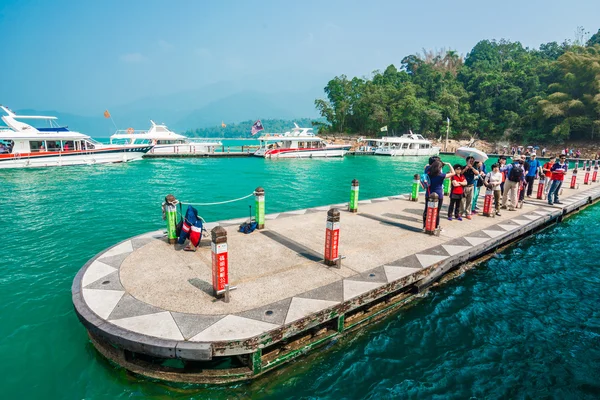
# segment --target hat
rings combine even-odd
[[[165,202],[172,205],[177,204],[177,201],[175,197],[171,194],[170,194],[165,197]]]
[[[514,161],[512,162],[517,161],[521,160],[521,156],[520,155],[516,155],[511,159]]]

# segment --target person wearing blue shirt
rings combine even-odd
[[[527,188],[527,197],[531,197],[532,193],[534,180],[536,179],[541,170],[542,166],[540,162],[536,159],[536,154],[531,154],[529,162],[529,167],[527,171],[525,176]]]
[[[443,183],[445,178],[450,178],[456,174],[451,164],[442,162],[439,160],[434,160],[430,166],[427,173],[430,183],[426,190],[425,208],[423,215],[423,230],[425,230],[428,202],[427,200],[430,194],[434,192],[438,194],[438,211],[436,221],[436,228],[439,228],[439,217],[443,202]],[[444,165],[448,165],[450,169],[450,173],[443,173],[442,169]]]

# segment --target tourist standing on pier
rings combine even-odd
[[[473,198],[474,190],[474,185],[475,177],[479,176],[479,172],[473,167],[474,161],[474,157],[470,156],[466,158],[466,164],[463,168],[463,174],[465,177],[467,184],[464,189],[464,194],[463,198],[461,202],[460,214],[465,216],[468,220],[472,219],[471,214],[471,210]]]
[[[462,219],[459,213],[462,197],[463,199],[464,187],[467,185],[465,177],[462,174],[462,167],[459,163],[454,166],[455,175],[451,179],[451,183],[450,200],[448,210],[448,220],[452,221],[453,212],[456,219],[462,222]]]
[[[507,160],[505,156],[501,156],[500,158],[499,156],[497,163],[499,166],[499,170],[502,175],[502,182],[500,186],[501,192],[502,194],[504,191],[504,187],[506,179],[506,172],[505,174]]]
[[[487,174],[485,178],[485,186],[493,190],[495,210],[496,216],[501,216],[500,211],[501,185],[502,185],[503,175],[500,171],[499,164],[496,163],[492,165],[492,171]]]
[[[553,156],[549,158],[549,160],[542,167],[542,171],[544,174],[544,194],[548,194],[552,181],[552,173],[551,169],[555,162],[557,158]]]
[[[552,184],[548,194],[548,205],[558,204],[562,204],[559,200],[559,192],[561,188],[565,175],[568,169],[568,162],[566,162],[566,154],[561,154],[558,161],[551,167],[552,175]]]
[[[435,160],[429,167],[427,174],[429,178],[429,185],[426,190],[426,194],[425,207],[423,215],[423,229],[425,229],[426,220],[428,204],[427,200],[430,194],[436,192],[439,198],[438,203],[438,211],[436,221],[436,228],[439,228],[439,218],[443,202],[443,183],[446,178],[451,178],[455,175],[455,171],[450,163],[443,163],[439,160]],[[443,173],[442,169],[444,165],[450,166],[450,173]]]
[[[519,185],[524,176],[524,171],[521,163],[522,161],[520,156],[516,155],[513,159],[513,163],[509,165],[505,168],[505,173],[507,177],[505,184],[502,200],[502,209],[507,209],[507,201],[509,199],[511,204],[508,210],[511,211],[515,211],[517,206]]]
[[[531,154],[530,159],[528,163],[528,168],[526,168],[527,174],[526,173],[527,191],[527,197],[531,197],[533,188],[534,181],[541,172],[542,168],[541,164],[536,158],[536,154]]]

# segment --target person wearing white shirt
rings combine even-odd
[[[499,169],[499,164],[496,163],[492,165],[492,171],[487,174],[484,181],[485,185],[489,188],[493,190],[494,198],[495,212],[497,216],[500,216],[500,202],[501,192],[502,174]]]

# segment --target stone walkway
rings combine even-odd
[[[126,240],[99,254],[81,269],[73,284],[73,300],[78,314],[87,327],[126,341],[180,349],[195,343],[209,345],[213,342],[248,340],[346,302],[350,302],[383,286],[401,280],[405,286],[422,278],[418,271],[451,263],[460,263],[525,233],[600,196],[600,187],[597,183],[574,190],[565,187],[561,206],[550,206],[544,201],[527,199],[522,209],[512,212],[504,210],[501,217],[490,218],[478,215],[470,221],[447,221],[444,205],[441,222],[443,231],[439,237],[421,234],[423,202],[411,202],[403,195],[360,201],[358,214],[341,212],[340,253],[345,256],[341,270],[322,264],[326,215],[329,206],[267,215],[265,229],[248,235],[236,231],[243,219],[208,224],[208,231],[218,224],[226,228],[228,233],[230,284],[238,288],[231,292],[230,304],[215,300],[212,295],[210,243],[205,239],[197,253],[183,251],[167,244],[161,230]],[[334,205],[344,211],[347,204]]]

